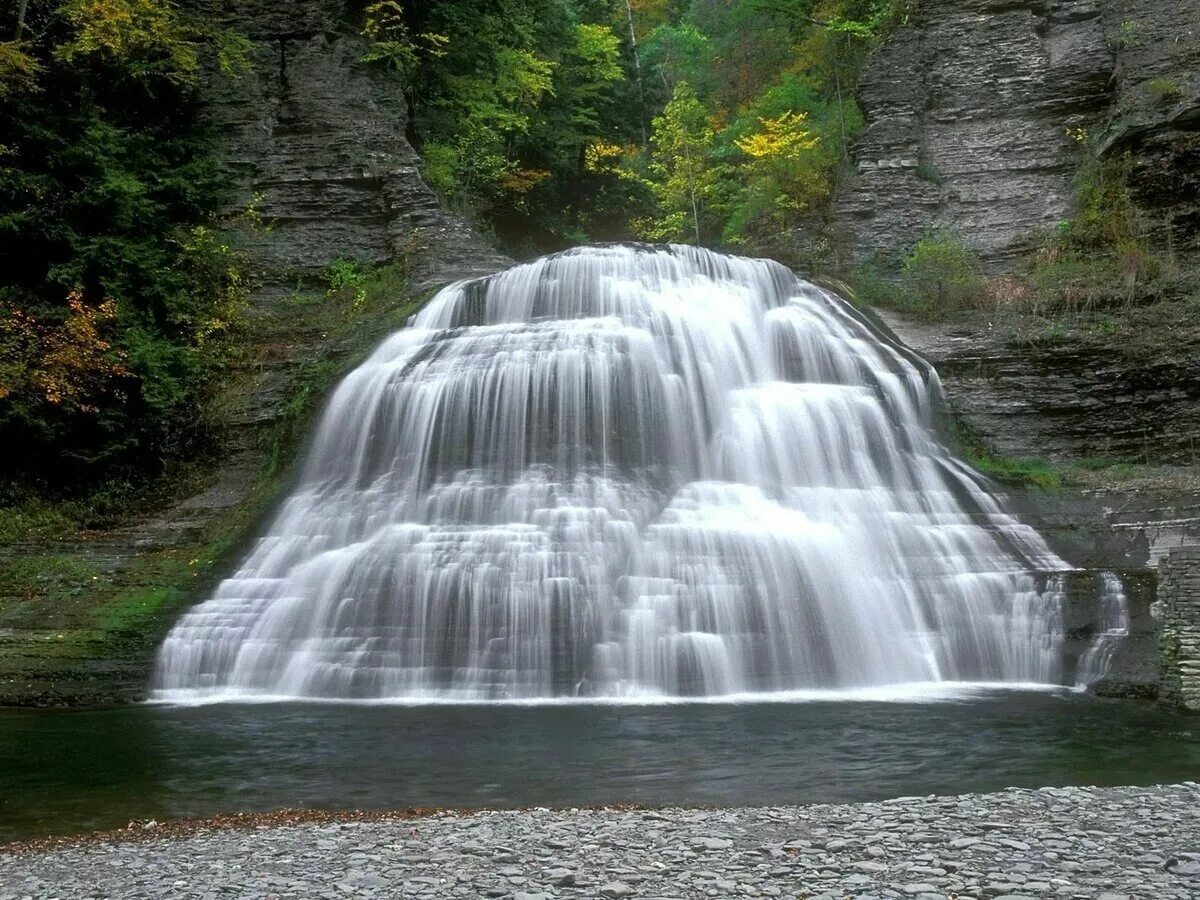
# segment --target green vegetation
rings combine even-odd
[[[329,286],[324,296],[297,292],[288,308],[278,314],[289,319],[293,329],[322,334],[321,342],[329,350],[305,359],[292,376],[288,395],[281,408],[281,414],[259,439],[264,452],[264,466],[260,478],[272,479],[287,470],[321,403],[328,392],[344,374],[363,360],[385,335],[402,326],[420,305],[420,300],[413,297],[406,282],[407,273],[404,262],[374,268],[352,261],[339,260],[330,265],[324,280]]]
[[[0,30],[14,38],[0,44],[0,347],[0,438],[8,457],[0,502],[19,500],[21,494],[94,492],[109,483],[137,481],[212,443],[212,423],[204,411],[242,320],[247,293],[235,251],[210,225],[222,193],[207,135],[197,122],[199,73],[206,56],[232,77],[244,63],[245,41],[172,3],[159,0],[33,0],[8,6],[0,16]]]
[[[977,259],[962,240],[952,235],[931,233],[922,238],[902,264],[903,290],[909,294],[911,305],[939,313],[972,306],[983,296],[984,286]]]
[[[987,277],[961,236],[944,232],[928,232],[910,251],[896,271],[873,265],[862,265],[851,277],[852,292],[863,302],[931,318],[943,318],[978,308],[1009,324],[1015,342],[1023,345],[1059,343],[1076,327],[1109,336],[1136,330],[1133,323],[1159,317],[1154,308],[1170,304],[1178,326],[1192,330],[1200,313],[1196,300],[1200,291],[1194,274],[1177,265],[1171,251],[1156,244],[1129,188],[1133,160],[1126,154],[1098,158],[1087,131],[1075,128],[1069,133],[1079,146],[1074,215],[1038,239],[1023,268],[1004,276]]]
[[[986,453],[969,453],[967,459],[974,468],[996,481],[1009,484],[1035,487],[1044,490],[1052,490],[1062,487],[1064,483],[1063,473],[1047,461],[1038,459],[1014,459],[999,457]]]
[[[275,416],[257,431],[249,480],[236,504],[214,510],[177,538],[169,523],[186,515],[180,509],[168,510],[167,521],[144,527],[172,532],[169,540],[112,551],[111,535],[80,530],[124,519],[133,505],[161,508],[174,495],[192,494],[209,473],[200,466],[186,489],[169,478],[133,499],[123,493],[106,501],[100,491],[74,500],[50,502],[35,495],[0,511],[0,623],[12,633],[0,642],[0,694],[28,702],[75,701],[110,702],[122,683],[110,675],[95,682],[87,674],[107,659],[146,660],[179,610],[219,577],[235,552],[272,508],[289,481],[295,459],[323,399],[338,379],[418,308],[406,285],[403,264],[376,268],[343,261],[330,267],[320,285],[302,285],[273,311],[256,316],[246,327],[247,341],[260,349],[301,346],[299,367],[284,366],[290,377]],[[233,411],[250,402],[257,365],[230,366],[214,401]],[[141,670],[134,666],[130,691],[135,695]]]
[[[1182,87],[1169,79],[1157,78],[1147,82],[1146,87],[1152,102],[1158,105],[1171,105],[1182,99],[1185,93]]]
[[[582,241],[639,237],[710,244],[764,246],[798,221],[821,221],[862,120],[852,94],[867,53],[887,30],[910,15],[908,0],[746,0],[734,4],[694,0],[505,0],[485,5],[459,0],[407,4],[385,0],[367,5],[364,34],[372,41],[366,60],[404,72],[427,178],[451,204],[491,230],[517,253],[553,249]]]
[[[960,238],[950,233],[931,231],[924,236],[904,259],[896,273],[879,266],[864,263],[851,276],[849,290],[856,301],[871,306],[895,309],[923,318],[939,318],[980,305],[988,296],[988,284],[981,272],[979,260]]]
[[[933,164],[928,162],[921,162],[916,169],[916,175],[919,179],[936,185],[944,183],[941,174]]]

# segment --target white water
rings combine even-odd
[[[822,691],[961,682],[1057,683],[1060,675],[1061,594],[1040,588],[1037,573],[1067,569],[1035,532],[1004,512],[979,476],[942,446],[933,422],[941,391],[931,368],[863,322],[847,304],[774,263],[728,257],[690,248],[601,247],[576,250],[446,289],[341,384],[328,403],[298,487],[235,575],[179,621],[160,650],[156,679],[158,699],[289,697],[429,701],[590,697],[652,698]]]
[[[1098,575],[1100,586],[1098,591],[1100,619],[1098,631],[1089,648],[1080,658],[1078,666],[1077,686],[1085,687],[1094,683],[1108,674],[1112,667],[1113,660],[1119,647],[1129,634],[1130,619],[1128,601],[1121,581],[1114,573],[1103,572]]]

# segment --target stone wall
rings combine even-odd
[[[1168,700],[1191,710],[1200,711],[1200,545],[1174,548],[1158,562],[1158,606],[1156,611],[1162,627],[1162,647],[1164,692]]]
[[[252,39],[251,72],[236,79],[214,74],[207,82],[208,114],[220,137],[222,160],[236,187],[227,212],[234,214],[252,205],[268,226],[250,235],[250,251],[266,281],[294,282],[297,276],[314,275],[338,257],[381,263],[400,257],[410,258],[418,288],[494,271],[508,262],[460,218],[447,212],[419,175],[419,159],[406,137],[407,107],[402,85],[395,75],[360,63],[366,48],[345,0],[240,0],[236,4],[209,0],[206,14],[224,21]]]
[[[859,96],[867,124],[855,150],[856,174],[838,191],[834,221],[848,257],[895,263],[932,227],[960,234],[995,272],[1011,269],[1041,233],[1071,213],[1078,148],[1067,129],[1085,128],[1099,137],[1105,153],[1134,152],[1134,192],[1162,226],[1170,229],[1175,249],[1194,249],[1200,237],[1200,165],[1200,0],[921,0],[911,23],[898,29],[874,54],[861,78]],[[1154,87],[1176,86],[1179,95],[1164,100]]]

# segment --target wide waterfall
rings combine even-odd
[[[983,479],[945,446],[935,425],[942,394],[934,371],[835,296],[776,264],[682,247],[606,246],[574,250],[446,288],[342,382],[328,403],[296,488],[238,571],[178,622],[160,650],[155,696],[168,699],[283,697],[430,700],[662,697],[842,689],[944,682],[1060,682],[1061,594],[1043,574],[1068,568],[1033,530],[1006,513]]]

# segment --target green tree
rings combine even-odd
[[[716,197],[723,173],[712,159],[716,136],[709,113],[688,82],[680,82],[675,88],[671,100],[660,115],[653,120],[651,176],[651,183],[658,205],[658,218],[645,229],[646,236],[657,239],[686,240],[688,234],[699,245],[703,240],[702,215],[710,202]]]
[[[154,471],[175,447],[198,445],[199,408],[211,390],[227,334],[239,316],[245,293],[231,248],[205,227],[220,205],[222,185],[211,153],[211,137],[199,123],[198,68],[207,57],[218,68],[235,68],[246,43],[172,3],[143,0],[72,0],[28,4],[19,49],[34,63],[18,83],[0,74],[6,94],[0,117],[0,343],[5,357],[0,368],[0,442],[10,449],[8,477],[31,483],[83,486],[97,478]]]

